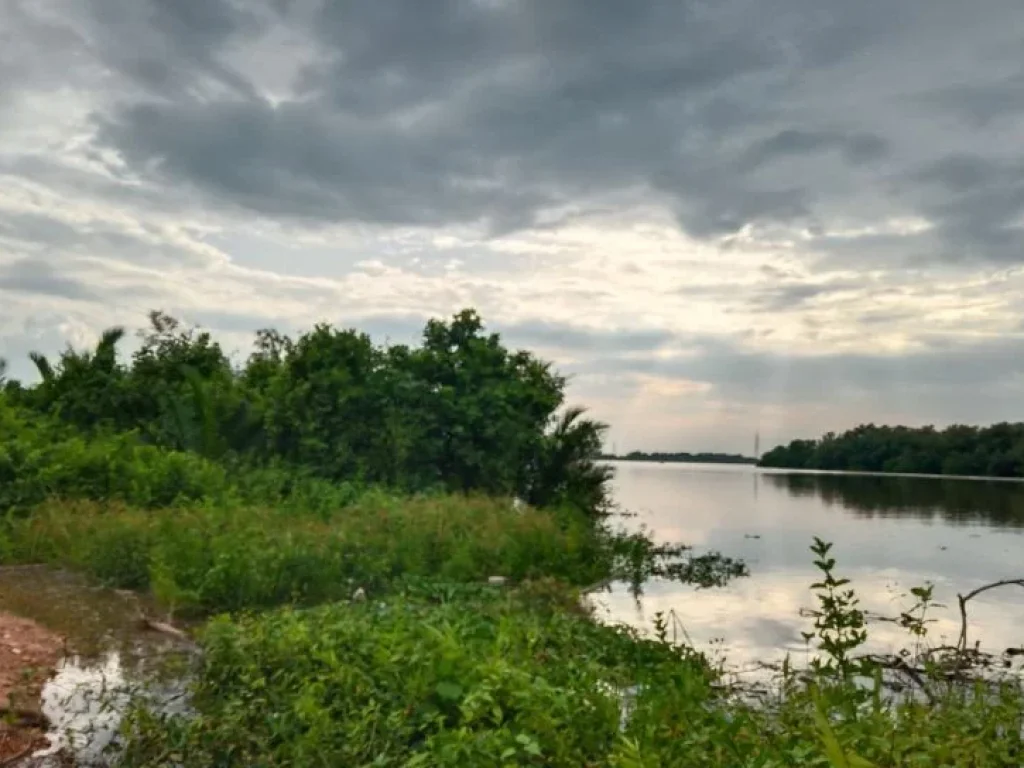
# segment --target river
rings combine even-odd
[[[753,670],[759,662],[778,661],[788,653],[797,663],[808,652],[800,631],[809,630],[812,619],[801,617],[800,609],[815,607],[809,585],[818,577],[809,548],[815,535],[833,543],[838,575],[850,578],[866,610],[893,616],[911,604],[907,590],[931,581],[936,600],[947,606],[930,614],[929,643],[955,642],[961,628],[956,595],[997,580],[1024,577],[1024,483],[975,480],[764,471],[750,466],[615,462],[614,497],[620,507],[637,515],[624,521],[627,526],[644,525],[661,540],[691,544],[698,553],[713,550],[746,560],[751,574],[724,587],[702,590],[678,583],[655,581],[646,584],[638,602],[623,584],[596,598],[600,614],[607,620],[631,624],[648,631],[655,613],[673,611],[693,645],[735,671]],[[1006,587],[985,593],[969,603],[970,641],[980,640],[984,649],[997,652],[1024,645],[1024,588]],[[872,623],[870,651],[891,653],[908,644],[906,631],[889,623]]]

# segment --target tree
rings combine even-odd
[[[612,476],[612,469],[596,461],[600,454],[607,425],[585,418],[585,408],[571,407],[565,410],[542,440],[524,490],[524,495],[530,503],[540,507],[561,503],[573,503],[585,510],[599,514],[604,513],[608,495],[608,483]]]

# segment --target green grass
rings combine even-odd
[[[7,522],[2,540],[5,561],[48,562],[81,570],[110,585],[152,590],[161,601],[189,614],[232,613],[211,620],[199,634],[203,651],[193,686],[193,717],[167,719],[140,705],[126,724],[125,768],[174,764],[194,766],[486,766],[730,767],[1007,766],[1019,764],[1024,704],[1020,683],[947,682],[939,668],[926,671],[930,699],[895,698],[856,679],[881,672],[856,656],[868,633],[851,586],[836,575],[829,544],[817,541],[813,551],[823,572],[811,640],[825,658],[804,677],[786,674],[774,698],[755,707],[728,696],[715,670],[693,651],[671,646],[663,632],[652,640],[595,622],[579,608],[577,587],[613,574],[654,573],[660,550],[642,536],[615,537],[577,513],[513,508],[509,501],[460,496],[402,497],[379,491],[349,492],[354,500],[337,508],[253,507],[236,502],[142,510],[115,504],[52,501]],[[915,610],[908,628],[923,630],[929,592]],[[482,583],[491,575],[506,575],[517,587],[493,590]],[[623,728],[621,692],[635,690]],[[348,601],[360,585],[370,594],[366,604]],[[678,574],[706,576],[702,568],[683,569]]]
[[[109,586],[154,591],[157,598],[178,610],[205,613],[269,607],[287,603],[310,604],[350,597],[358,586],[377,596],[403,580],[428,579],[456,582],[484,581],[494,574],[516,581],[544,575],[582,586],[604,578],[614,566],[616,540],[595,528],[582,514],[544,512],[532,509],[514,510],[508,501],[456,496],[405,498],[373,491],[331,514],[308,514],[289,508],[216,505],[146,510],[87,502],[50,502],[27,517],[9,521],[3,548],[6,562],[44,562],[81,569]]]

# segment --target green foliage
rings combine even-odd
[[[822,574],[822,580],[811,585],[811,589],[816,591],[820,609],[815,613],[814,632],[805,634],[806,639],[818,638],[818,645],[824,656],[811,662],[815,671],[823,675],[834,675],[848,681],[861,668],[852,657],[852,652],[861,647],[867,640],[866,620],[864,612],[858,608],[858,600],[853,589],[845,589],[850,583],[849,579],[834,576],[835,559],[828,556],[833,545],[815,537],[811,550],[817,559],[813,562]]]
[[[918,673],[923,696],[890,696],[879,661],[856,655],[867,641],[868,623],[847,580],[836,577],[831,545],[816,539],[818,609],[810,635],[822,655],[806,672],[785,671],[775,698],[755,704],[732,695],[699,655],[669,643],[667,625],[659,618],[653,640],[594,622],[581,607],[577,589],[612,579],[674,578],[709,587],[746,573],[743,565],[715,553],[693,558],[685,547],[657,544],[645,533],[613,534],[606,526],[608,470],[597,462],[604,427],[564,404],[564,380],[530,353],[508,351],[471,310],[427,324],[421,347],[377,347],[363,334],[322,325],[294,340],[264,329],[244,367],[234,368],[215,340],[156,311],[129,362],[119,363],[115,350],[124,333],[112,328],[90,352],[64,351],[55,363],[33,354],[41,381],[30,388],[0,378],[0,554],[5,562],[47,562],[80,569],[109,585],[148,591],[177,613],[234,612],[207,625],[188,716],[163,717],[140,703],[126,724],[125,766],[341,765],[410,766],[757,766],[1004,766],[1021,764],[1021,682],[950,678],[948,667],[926,663]],[[942,432],[868,427],[771,451],[764,460],[807,467],[1021,474],[1023,425],[997,425],[982,431],[959,426]],[[931,589],[912,589],[916,604],[897,619],[917,644],[925,642]],[[505,576],[510,587],[487,587],[489,576]]]
[[[406,599],[356,606],[336,606],[303,613],[289,612],[210,623],[203,636],[204,653],[193,697],[197,717],[164,720],[142,710],[134,714],[125,766],[157,765],[167,759],[192,766],[274,765],[481,766],[594,766],[615,751],[620,740],[620,690],[632,685],[652,686],[667,680],[688,681],[695,699],[710,696],[710,682],[702,663],[688,654],[564,612],[538,611],[519,599],[492,594],[435,604]]]
[[[784,468],[1009,477],[1024,477],[1024,423],[1002,423],[983,428],[955,424],[940,432],[931,426],[917,429],[899,426],[895,427],[863,425],[839,435],[828,433],[819,440],[795,440],[787,446],[779,446],[763,455],[759,466]]]
[[[203,652],[192,690],[192,712],[186,716],[163,716],[140,704],[126,723],[127,749],[120,764],[128,768],[174,763],[192,766],[293,765],[414,766],[569,766],[721,768],[854,768],[945,765],[1002,768],[1020,763],[1023,704],[1020,682],[942,685],[932,697],[892,697],[834,672],[844,666],[834,657],[805,673],[786,672],[777,697],[756,704],[731,695],[701,656],[669,643],[665,629],[649,640],[629,631],[597,624],[577,610],[567,610],[550,581],[507,592],[481,587],[453,588],[422,583],[385,601],[217,619],[202,634]],[[834,624],[856,625],[854,600],[831,611]],[[822,645],[826,658],[834,649],[849,663],[852,645]]]
[[[5,396],[0,393],[0,511],[24,515],[47,498],[66,498],[121,501],[143,507],[163,507],[182,500],[219,499],[227,496],[229,485],[225,469],[192,453],[169,451],[146,444],[130,433],[84,436],[56,420],[27,413],[7,405]]]
[[[536,505],[571,504],[597,517],[606,512],[608,469],[597,463],[604,426],[582,417],[583,409],[571,408],[563,412],[565,380],[528,352],[507,350],[498,334],[486,333],[479,315],[467,309],[447,321],[428,321],[420,347],[376,347],[367,335],[322,324],[293,340],[270,329],[257,332],[254,352],[242,368],[235,368],[209,333],[186,328],[163,312],[151,312],[149,329],[140,334],[141,345],[124,364],[118,361],[116,348],[125,333],[111,328],[93,351],[66,350],[55,364],[34,353],[40,381],[30,388],[7,382],[7,406],[74,430],[74,436],[104,441],[110,434],[132,432],[141,443],[197,455],[236,467],[283,467],[335,483],[378,484],[413,492],[439,489],[521,497]]]
[[[566,410],[558,420],[553,430],[538,442],[525,482],[525,496],[533,505],[542,506],[572,503],[584,509],[599,513],[607,511],[606,487],[612,475],[611,468],[593,461],[600,453],[605,425],[583,418],[585,409],[574,407]]]

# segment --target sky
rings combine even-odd
[[[14,377],[32,378],[27,353],[88,345],[113,324],[135,329],[155,307],[212,331],[242,360],[258,327],[298,332],[322,321],[365,330],[381,341],[416,342],[425,320],[473,306],[511,346],[533,349],[570,377],[569,398],[611,424],[609,443],[625,449],[752,451],[755,431],[763,446],[863,423],[983,423],[1024,418],[1024,4],[1017,0],[858,0],[47,0],[1,0],[0,5],[0,352]]]

